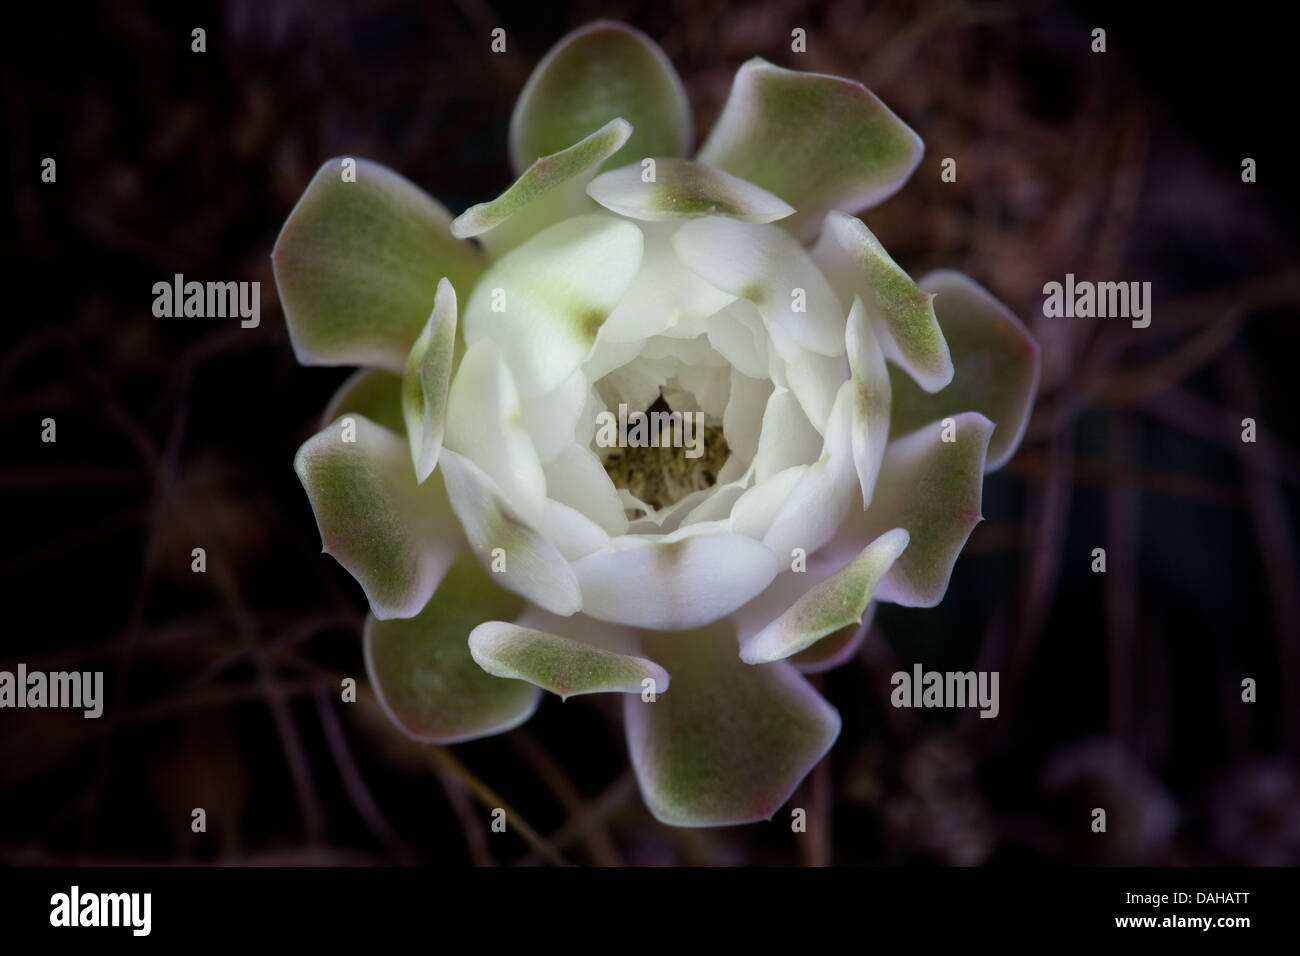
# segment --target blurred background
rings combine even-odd
[[[7,313],[0,347],[1,668],[104,669],[108,703],[99,721],[61,710],[0,711],[0,863],[611,864],[1292,864],[1300,862],[1300,581],[1296,543],[1300,435],[1294,399],[1300,304],[1291,34],[1246,2],[1207,22],[1152,4],[669,0],[508,6],[482,1],[27,4],[5,12]],[[547,699],[524,729],[450,749],[412,745],[386,723],[365,684],[359,632],[366,605],[358,585],[326,555],[290,461],[348,370],[297,366],[276,304],[269,254],[280,225],[321,161],[343,153],[394,167],[458,212],[507,186],[506,129],[514,100],[538,58],[568,30],[601,15],[631,21],[657,39],[685,80],[700,142],[722,107],[735,69],[749,57],[863,80],[926,140],[926,158],[905,189],[863,218],[913,276],[939,266],[963,269],[1024,316],[1045,350],[1041,391],[1023,449],[986,483],[984,512],[937,610],[882,609],[858,657],[816,681],[845,719],[842,737],[793,798],[809,810],[809,833],[794,836],[784,821],[711,831],[667,829],[644,810],[625,754],[617,709],[601,698]],[[918,661],[932,670],[996,669],[1001,675],[1001,716],[891,709],[889,675]],[[188,278],[261,281],[262,324],[153,318],[151,284],[179,272]],[[1065,276],[1153,283],[1153,323],[1042,318],[1042,284]],[[490,833],[489,806],[511,807],[511,832]],[[1093,806],[1108,808],[1108,834],[1089,831]],[[358,677],[360,701],[342,705],[338,686]],[[208,573],[190,573],[190,550],[206,548]],[[507,29],[508,53],[487,52],[496,26]],[[940,182],[941,158],[957,159],[958,182]],[[190,832],[191,808],[207,809],[207,833]],[[43,157],[57,158],[57,183],[39,181]],[[1092,574],[1092,548],[1106,547],[1108,573]],[[1090,52],[1092,28],[1107,29],[1107,53]],[[43,418],[57,420],[57,444],[39,441]],[[794,27],[807,30],[807,54],[789,51]],[[190,53],[190,30],[202,26],[208,52]],[[1241,182],[1243,158],[1258,161],[1258,183]],[[1258,441],[1241,442],[1242,418],[1257,420]],[[1258,682],[1257,702],[1240,700],[1246,677]]]

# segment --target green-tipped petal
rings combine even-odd
[[[886,357],[903,368],[929,393],[946,387],[953,378],[953,364],[948,345],[932,304],[933,296],[912,282],[906,272],[893,261],[879,241],[861,221],[851,216],[833,212],[827,215],[822,234],[811,255],[846,302],[857,296],[861,297]]]
[[[418,481],[422,483],[435,469],[442,445],[456,340],[457,308],[455,291],[445,278],[439,282],[432,314],[409,354],[401,390],[402,411]]]
[[[764,628],[741,644],[740,657],[749,664],[760,664],[784,659],[809,647],[824,638],[851,625],[859,625],[881,579],[907,547],[909,534],[899,527],[883,534],[841,569],[811,588],[786,611]]]
[[[453,743],[503,732],[523,723],[536,710],[541,691],[527,682],[490,676],[472,659],[467,639],[471,631],[485,620],[517,613],[522,602],[498,587],[469,554],[465,554],[452,566],[439,590],[413,619],[380,621],[368,616],[364,632],[364,653],[367,672],[384,710],[397,727],[410,737],[423,742]]]
[[[924,148],[920,138],[861,83],[837,77],[787,70],[755,57],[739,69],[723,111],[696,158],[773,192],[799,211],[781,224],[803,239],[813,238],[826,212],[833,209],[855,212],[882,201],[900,188],[919,162]]]
[[[599,331],[635,277],[642,260],[643,235],[634,223],[602,213],[565,220],[539,233],[498,260],[479,281],[464,313],[464,332],[468,344],[490,337],[504,352],[523,398],[530,398],[556,388],[578,368],[590,352]]]
[[[471,207],[451,223],[452,234],[461,238],[479,236],[492,258],[497,258],[547,226],[566,218],[593,211],[595,207],[584,191],[603,162],[615,153],[631,137],[632,127],[624,119],[613,119],[594,133],[557,153],[539,158],[497,199]]]
[[[684,90],[674,68],[660,48],[643,32],[622,23],[598,20],[567,35],[538,64],[517,101],[510,125],[510,160],[517,173],[539,158],[561,151],[619,116],[633,125],[633,136],[616,155],[624,162],[646,156],[682,156],[691,142],[691,117]]]
[[[797,785],[829,749],[840,731],[840,718],[834,709],[786,662],[752,666],[739,661],[730,629],[722,627],[663,636],[648,648],[673,676],[671,690],[650,703],[632,694],[624,698],[625,725],[631,756],[643,797],[654,816],[665,824],[697,827],[741,824],[769,819],[787,801]]]
[[[605,692],[640,694],[644,688],[643,681],[650,679],[649,690],[661,694],[669,687],[669,675],[662,667],[645,658],[617,653],[573,639],[500,621],[493,621],[478,625],[471,634],[469,643],[471,654],[484,670],[499,677],[526,680],[565,699],[574,695]]]
[[[865,610],[861,624],[851,624],[819,640],[810,646],[788,658],[788,662],[792,664],[805,674],[817,674],[836,668],[850,660],[858,651],[865,639],[871,625],[877,603],[873,601]]]
[[[581,593],[573,569],[554,545],[526,521],[504,498],[494,481],[474,463],[448,448],[444,448],[437,473],[444,477],[451,506],[464,529],[472,549],[484,568],[491,570],[496,563],[494,577],[501,585],[553,613],[568,616],[582,607]]]
[[[327,161],[312,180],[283,227],[271,256],[282,307],[295,352],[302,364],[376,366],[402,374],[410,347],[427,321],[434,304],[439,278],[445,275],[456,288],[469,289],[483,268],[483,254],[472,244],[452,237],[448,213],[423,191],[393,171],[363,159],[356,160],[354,181],[344,181],[341,159]]]
[[[689,221],[672,236],[673,247],[684,264],[711,285],[726,292],[753,301],[765,321],[779,328],[799,345],[824,356],[838,356],[844,353],[844,312],[839,297],[799,243],[778,226],[745,223],[722,217],[710,217]]]
[[[883,353],[867,318],[865,308],[860,298],[855,297],[846,328],[846,346],[853,386],[852,446],[855,466],[859,480],[864,508],[869,507],[890,432],[891,387]]]
[[[587,194],[607,209],[624,216],[646,221],[659,221],[717,215],[752,223],[769,223],[793,214],[795,210],[780,198],[746,181],[704,164],[673,158],[655,159],[653,179],[648,181],[648,170],[641,161],[603,173],[588,184]]]
[[[451,512],[441,479],[418,486],[406,442],[401,437],[358,414],[348,414],[301,445],[293,465],[311,501],[326,552],[334,556],[361,584],[377,619],[411,617],[424,606],[465,541]]]
[[[402,405],[402,378],[395,373],[382,369],[359,369],[346,379],[331,398],[322,416],[320,424],[322,428],[348,413],[359,414],[399,435],[406,433]]]
[[[929,424],[911,434],[890,443],[883,462],[871,507],[846,525],[835,543],[857,548],[892,528],[905,528],[911,537],[908,546],[876,588],[875,599],[916,607],[937,606],[946,591],[954,563],[975,525],[982,519],[981,508],[984,464],[994,424],[978,412],[966,412]]]
[[[940,270],[923,277],[919,285],[934,297],[935,312],[952,352],[955,371],[951,384],[934,395],[925,393],[897,371],[891,376],[894,397],[891,430],[896,435],[905,434],[933,420],[964,410],[980,411],[997,425],[988,450],[986,470],[999,468],[1012,457],[1023,436],[1037,389],[1040,369],[1040,351],[1037,343],[1019,319],[988,292],[961,273]]]

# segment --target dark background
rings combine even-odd
[[[224,862],[229,863],[1009,863],[1292,864],[1300,861],[1300,606],[1295,532],[1300,463],[1294,397],[1298,305],[1293,33],[1258,4],[1235,3],[1202,20],[1185,4],[669,2],[591,4],[225,2],[23,5],[5,11],[7,294],[0,368],[1,668],[105,669],[108,704],[100,721],[59,710],[0,711],[0,863]],[[795,837],[784,821],[711,831],[667,829],[651,819],[637,795],[611,700],[549,698],[524,729],[455,748],[416,747],[387,725],[366,688],[359,649],[364,596],[321,545],[290,460],[347,371],[297,366],[278,310],[268,255],[280,225],[321,161],[345,153],[389,164],[458,212],[507,186],[506,130],[512,104],[534,64],[567,30],[602,15],[634,22],[661,44],[686,82],[701,142],[747,58],[862,79],[926,140],[926,158],[908,186],[864,219],[914,276],[941,265],[965,270],[1024,316],[1044,347],[1042,391],[1022,451],[986,483],[984,513],[938,610],[883,609],[859,657],[817,681],[845,718],[842,737],[791,802],[809,808],[810,832]],[[1003,709],[997,720],[889,708],[889,674],[920,660],[927,668],[1000,670]],[[1064,275],[1154,283],[1153,325],[1140,331],[1119,320],[1043,320],[1041,286]],[[178,272],[199,280],[261,280],[262,324],[153,318],[151,285]],[[501,805],[530,829],[490,834],[486,807]],[[344,676],[362,684],[357,705],[338,702]],[[490,30],[506,27],[509,53],[489,54]],[[958,183],[939,182],[939,159],[958,159]],[[1108,833],[1089,832],[1091,807],[1107,807]],[[1107,28],[1109,53],[1090,53],[1092,27]],[[207,809],[208,833],[190,833],[190,808]],[[789,52],[792,28],[808,31],[808,54]],[[194,546],[207,548],[208,574],[189,571]],[[1090,572],[1092,548],[1107,548],[1108,574]],[[57,158],[57,184],[39,182],[43,157]],[[1259,421],[1258,443],[1239,441],[1245,415]],[[1244,156],[1258,160],[1258,183],[1240,182]],[[1258,680],[1258,703],[1240,701],[1242,678]],[[207,53],[189,52],[194,26],[207,29]],[[39,441],[44,417],[57,419],[57,444]]]

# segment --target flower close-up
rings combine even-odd
[[[454,215],[400,173],[355,156],[326,160],[285,222],[273,252],[274,276],[297,358],[304,365],[357,366],[294,461],[326,549],[361,585],[371,609],[362,635],[369,679],[387,714],[405,735],[428,743],[455,743],[504,732],[529,719],[544,695],[621,694],[628,751],[645,804],[660,822],[682,826],[732,825],[771,818],[835,741],[841,718],[807,678],[853,657],[880,601],[924,609],[942,601],[963,545],[980,518],[984,474],[1005,464],[1019,447],[1039,381],[1039,347],[1020,320],[972,278],[941,270],[913,280],[857,215],[899,191],[922,159],[922,138],[859,82],[750,60],[739,69],[719,118],[697,147],[683,86],[664,52],[636,28],[599,21],[566,36],[535,66],[509,122],[509,157],[518,179],[499,195]]]

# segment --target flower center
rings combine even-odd
[[[674,414],[662,395],[632,424],[626,435],[628,440],[610,448],[604,459],[604,468],[616,487],[625,489],[637,498],[656,509],[665,508],[690,494],[713,486],[731,451],[720,427],[704,424],[701,413]],[[699,415],[698,420],[688,420],[686,415]]]

